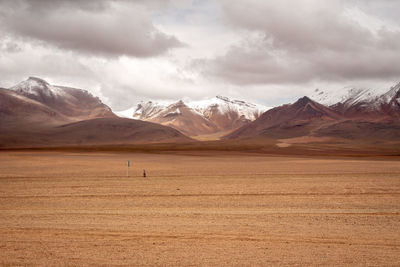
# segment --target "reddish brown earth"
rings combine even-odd
[[[148,121],[171,127],[178,130],[186,135],[190,136],[194,136],[214,133],[218,131],[218,129],[216,125],[208,120],[198,113],[191,109],[187,106],[181,101],[176,103],[169,106],[166,110],[162,112],[157,116],[148,120]]]
[[[217,96],[205,104],[186,104],[181,100],[169,105],[165,105],[150,101],[146,102],[142,102],[138,104],[135,111],[131,111],[133,114],[124,114],[134,118],[146,121],[157,123],[177,129],[186,135],[198,139],[208,139],[214,135],[214,140],[218,140],[220,136],[225,135],[249,123],[260,116],[264,108],[257,107],[253,104],[238,100],[232,100],[226,97],[221,96]]]
[[[117,118],[110,108],[85,90],[51,85],[39,78],[32,77],[9,89],[0,89],[0,148],[23,148],[65,146],[130,144],[192,142],[187,136],[195,136],[196,140],[206,141],[217,140],[221,138],[232,140],[231,145],[236,146],[244,140],[249,141],[263,147],[272,140],[281,148],[287,148],[287,144],[281,144],[281,139],[297,139],[324,140],[325,146],[316,149],[326,151],[334,149],[341,150],[346,144],[357,150],[365,150],[364,144],[368,144],[374,151],[393,147],[399,143],[400,137],[399,105],[400,85],[392,88],[389,92],[374,100],[352,104],[350,99],[346,102],[328,107],[320,104],[307,97],[303,97],[294,103],[280,106],[267,111],[260,116],[254,114],[257,119],[251,122],[238,114],[236,108],[229,108],[221,114],[218,105],[211,105],[202,114],[197,110],[191,109],[181,101],[171,105],[154,117],[149,116],[154,124]],[[218,146],[227,146],[222,141]],[[199,145],[207,147],[208,143]],[[354,145],[362,143],[358,148]],[[150,113],[155,110],[150,108]]]
[[[323,125],[332,123],[337,121],[342,117],[337,112],[312,100],[307,97],[303,97],[294,103],[280,106],[272,109],[264,113],[256,120],[240,128],[227,136],[228,139],[234,139],[260,137],[279,138],[288,138],[308,135],[315,129]]]
[[[64,93],[62,97],[49,94],[30,95],[26,93],[0,88],[0,148],[47,147],[67,145],[120,144],[167,142],[187,142],[192,140],[174,129],[157,124],[146,122],[119,118],[105,105],[97,98],[83,90],[64,87],[56,87]],[[40,80],[44,84],[42,89],[51,86]]]
[[[34,77],[29,77],[27,80],[22,82],[8,90],[4,88],[2,91],[18,95],[19,99],[22,101],[26,101],[26,99],[32,100],[47,107],[55,112],[60,113],[71,121],[85,120],[89,119],[105,117],[114,117],[116,116],[107,105],[104,104],[99,98],[94,96],[85,90],[61,86],[50,85],[49,83],[42,79]],[[4,102],[3,105],[8,103]]]
[[[259,139],[266,138],[270,139],[305,138],[321,138],[342,139],[349,143],[368,142],[379,147],[381,143],[399,142],[400,138],[400,132],[399,107],[393,106],[392,113],[382,114],[378,112],[372,115],[361,111],[357,113],[359,115],[346,116],[340,111],[333,108],[322,105],[312,100],[307,97],[303,97],[294,103],[281,106],[271,109],[264,113],[256,120],[230,133],[222,138],[229,139]]]
[[[24,126],[17,128],[6,129],[0,132],[0,148],[22,148],[43,147],[91,145],[102,144],[130,144],[145,143],[149,144],[154,143],[172,143],[189,142],[194,141],[175,129],[158,124],[136,120],[114,117],[112,118],[100,118],[75,122],[61,125],[37,125],[27,128]]]
[[[400,266],[400,162],[398,157],[363,158],[304,158],[289,156],[272,157],[259,154],[212,152],[189,152],[154,154],[110,152],[106,153],[40,152],[29,151],[23,152],[0,152],[0,265],[207,265],[211,266],[230,265],[297,265]],[[131,177],[126,177],[126,160],[132,162]],[[141,177],[143,168],[147,170],[148,178]]]

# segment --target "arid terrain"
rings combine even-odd
[[[110,265],[206,265],[210,266],[231,265],[245,266],[256,265],[365,265],[400,266],[400,162],[398,157],[362,157],[325,157],[269,156],[255,153],[193,152],[186,151],[167,153],[76,152],[2,151],[0,155],[0,265]],[[126,177],[126,161],[131,160],[130,177]],[[147,178],[142,177],[143,168],[147,171]]]
[[[400,1],[286,0],[147,1],[107,0],[88,1],[66,0],[0,0],[0,266],[343,266],[400,266],[400,15]]]

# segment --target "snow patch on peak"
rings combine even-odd
[[[230,99],[227,97],[219,95],[217,95],[216,98],[227,102],[230,102]]]
[[[395,86],[391,87],[389,91],[385,94],[381,96],[384,97],[387,101],[385,102],[388,102],[393,99],[396,95],[400,94],[400,83]]]
[[[46,81],[43,79],[36,77],[32,77],[32,76],[28,78],[27,81],[34,83],[40,84],[45,86],[49,86],[50,84]]]
[[[20,93],[37,96],[43,95],[49,97],[55,96],[64,95],[64,92],[62,88],[55,86],[50,85],[48,82],[42,79],[35,77],[30,77],[26,80],[21,82],[15,86],[11,87],[10,89]]]
[[[118,115],[117,116],[124,118],[127,118],[132,119],[135,113],[136,109],[136,107],[132,107],[134,108],[130,108],[126,110],[121,111],[117,111],[113,112]]]
[[[342,98],[341,102],[350,105],[351,105],[362,102],[370,102],[375,99],[379,96],[374,90],[370,89],[365,89],[353,88],[348,91],[348,93],[343,100]]]
[[[379,97],[378,101],[376,101],[380,104],[388,104],[392,101],[394,101],[393,104],[395,104],[394,102],[400,103],[400,83],[398,83],[398,84],[390,88],[390,90],[386,93]]]
[[[167,107],[167,103],[162,103],[150,101],[146,102],[142,101],[134,108],[132,108],[132,112],[130,116],[130,118],[139,119],[141,120],[154,118],[155,117],[161,113]],[[123,111],[121,112],[117,112],[117,114],[122,113],[127,113],[127,111]]]
[[[232,100],[227,97],[221,96],[219,95],[210,99],[197,101],[193,101],[187,104],[189,107],[206,116],[213,110],[217,110],[221,114],[228,114],[232,112],[236,112],[239,117],[244,117],[244,118],[252,121],[259,117],[262,113],[266,111],[271,108],[260,105],[250,103],[240,100]]]
[[[184,100],[180,100],[176,102],[169,105],[168,104],[168,108],[176,108],[184,106],[186,106],[186,104],[182,101]]]
[[[258,106],[255,104],[240,100],[232,100],[229,98],[224,96],[218,95],[214,98],[213,97],[214,102],[219,102],[223,101],[224,102],[233,104],[238,105],[246,106],[252,108],[254,108]],[[215,101],[216,100],[218,101]]]
[[[218,112],[221,114],[237,113],[239,117],[242,117],[249,120],[255,120],[264,112],[271,108],[260,105],[254,104],[239,100],[232,100],[227,97],[221,96],[220,95],[209,99],[184,103],[182,100],[175,102],[154,102],[150,101],[146,102],[140,102],[136,108],[132,108],[121,112],[116,112],[119,116],[145,120],[151,120],[167,110],[176,114],[181,114],[181,110],[177,109],[184,106],[190,109],[195,113],[208,119],[208,115],[213,112]]]
[[[355,88],[346,88],[342,90],[335,92],[336,91],[325,92],[318,89],[315,90],[311,98],[320,103],[328,106],[332,106],[336,104],[340,104],[344,105],[344,108],[349,108],[353,106],[358,106],[370,111],[382,111],[382,107],[386,105],[391,105],[397,107],[400,102],[400,83],[399,83],[388,90],[384,88],[375,89]]]
[[[316,89],[310,97],[310,98],[319,103],[327,106],[331,106],[340,103],[347,105],[351,105],[362,102],[370,102],[378,98],[381,94],[380,92],[375,90],[363,88],[358,88],[346,87],[341,90],[324,91],[320,89]]]

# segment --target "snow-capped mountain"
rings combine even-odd
[[[49,83],[42,79],[34,77],[30,77],[26,80],[21,82],[15,86],[11,87],[9,90],[14,91],[16,94],[38,102],[50,108],[60,114],[74,120],[87,119],[101,117],[111,117],[115,116],[109,107],[102,103],[100,99],[94,96],[85,90],[67,87],[51,85]]]
[[[400,106],[399,95],[400,97],[400,83],[395,86],[391,87],[389,91],[368,89],[350,88],[345,88],[345,90],[325,92],[318,89],[315,90],[311,97],[315,101],[330,107],[347,117],[355,117],[359,116],[362,117],[366,115],[374,117],[391,116],[399,116]]]
[[[264,106],[246,102],[241,100],[232,100],[226,97],[222,96],[217,96],[211,99],[189,102],[188,106],[202,114],[207,118],[211,117],[213,113],[227,114],[231,113],[235,113],[239,116],[252,121],[256,119],[264,112],[270,108]]]
[[[394,86],[386,93],[382,95],[378,98],[378,103],[381,104],[385,104],[390,105],[390,106],[399,108],[400,106],[400,83],[395,86]]]
[[[379,91],[371,89],[361,88],[356,88],[346,87],[341,90],[329,91],[324,91],[320,89],[316,89],[310,97],[310,98],[319,103],[327,106],[331,106],[340,103],[344,104],[345,103],[349,105],[355,104],[361,102],[368,102],[372,101],[377,98],[382,94],[382,91]]]
[[[15,91],[20,94],[28,96],[31,96],[31,98],[44,97],[50,97],[61,96],[65,95],[64,91],[60,88],[59,87],[50,85],[49,83],[42,79],[34,77],[29,77],[27,80],[23,81],[16,85],[10,88],[10,89]]]
[[[161,113],[167,109],[169,105],[175,104],[171,102],[155,102],[149,101],[147,102],[142,102],[138,104],[133,113],[131,113],[129,117],[141,120],[145,120],[156,117]]]
[[[230,131],[238,128],[256,119],[269,108],[261,105],[254,104],[239,100],[232,100],[226,97],[221,96],[217,96],[208,100],[194,101],[185,103],[181,100],[174,103],[148,101],[150,102],[141,102],[134,108],[115,113],[119,116],[154,122],[170,126],[192,136],[216,133]]]
[[[341,115],[332,109],[316,102],[307,97],[299,98],[294,104],[288,104],[273,108],[267,111],[254,121],[225,136],[228,139],[260,137],[281,138],[289,138],[307,135],[321,125],[328,124],[341,119]]]
[[[140,120],[147,120],[156,116],[161,112],[166,109],[166,107],[171,104],[160,104],[157,102],[150,101],[146,102],[142,101],[135,107],[130,108],[126,110],[115,112],[118,116],[126,118],[132,118]]]
[[[312,99],[305,97],[301,98],[293,104],[287,104],[269,110],[254,121],[223,137],[229,139],[254,138],[284,138],[303,137],[307,138],[311,136],[316,137],[325,137],[334,138],[366,140],[374,142],[378,140],[382,141],[394,140],[398,141],[400,137],[400,83],[385,91],[379,90],[348,88],[346,90],[326,92],[318,89],[311,96]]]
[[[0,147],[35,147],[81,145],[146,143],[173,142],[188,142],[192,140],[175,129],[143,121],[120,118],[115,115],[108,106],[104,104],[96,97],[84,90],[52,85],[42,79],[32,77],[9,89],[0,88]]]

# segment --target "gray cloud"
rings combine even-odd
[[[136,57],[148,57],[160,55],[172,48],[183,46],[181,42],[175,37],[162,32],[153,25],[147,6],[143,6],[143,1],[73,1],[59,0],[53,1],[45,0],[27,1],[17,0],[13,2],[1,1],[0,4],[3,10],[0,14],[0,20],[2,24],[2,30],[7,33],[26,40],[33,40],[38,44],[51,45],[64,49],[91,54],[111,56],[126,55]],[[155,0],[149,2],[155,4]]]
[[[9,40],[0,40],[0,51],[3,51],[7,53],[15,53],[20,52],[22,51],[22,47],[17,43]]]
[[[373,88],[387,88],[400,80],[400,2],[396,0],[267,0],[109,0],[0,0],[0,87],[9,87],[30,76],[38,76],[47,79],[50,83],[87,89],[117,110],[128,108],[140,100],[189,98],[194,99],[208,98],[220,94],[270,105],[282,104],[309,93],[316,88],[335,90],[348,86],[365,86]],[[183,49],[173,49],[182,46],[181,39],[188,45]]]
[[[30,76],[35,76],[44,78],[62,85],[74,85],[77,87],[84,87],[89,83],[85,82],[92,80],[95,75],[95,71],[85,61],[75,57],[71,53],[59,52],[59,53],[47,51],[43,49],[36,49],[25,47],[12,52],[0,53],[0,63],[1,83],[0,87],[10,87]],[[20,47],[20,44],[16,43],[17,47]]]
[[[389,29],[385,27],[380,27],[376,31],[369,26],[367,21],[363,21],[356,17],[352,17],[351,11],[357,1],[335,1],[325,2],[313,0],[305,0],[297,1],[295,6],[291,0],[278,1],[258,1],[252,0],[235,2],[222,0],[223,8],[226,21],[232,27],[256,33],[246,37],[246,41],[232,47],[226,54],[211,60],[201,60],[197,63],[202,69],[204,73],[237,84],[305,83],[313,80],[338,81],[364,79],[387,79],[400,77],[400,29]],[[382,1],[389,4],[400,12],[400,2],[388,1]],[[358,4],[357,9],[359,13],[363,6]],[[368,14],[360,13],[366,16],[361,19],[368,18]]]

